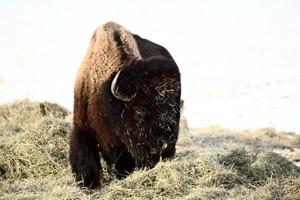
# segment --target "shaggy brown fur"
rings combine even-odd
[[[74,93],[74,122],[70,144],[70,160],[72,169],[77,181],[81,181],[85,187],[94,187],[99,184],[101,171],[100,160],[100,155],[120,178],[136,168],[147,167],[153,167],[159,160],[172,157],[175,153],[175,145],[177,141],[180,111],[180,97],[181,91],[179,70],[174,60],[166,49],[152,42],[130,33],[121,26],[112,22],[108,22],[96,30],[91,40],[89,48],[77,74]],[[120,69],[121,71],[117,80],[117,91],[124,96],[131,98],[125,101],[116,98],[111,91],[112,81]]]

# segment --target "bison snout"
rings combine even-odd
[[[173,134],[171,135],[168,137],[167,136],[167,140],[164,136],[164,138],[159,138],[157,141],[159,147],[162,148],[166,148],[167,146],[172,145],[177,142],[175,141],[177,140],[175,136]]]

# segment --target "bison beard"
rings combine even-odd
[[[180,75],[177,65],[166,49],[161,46],[132,34],[116,23],[110,22],[100,27],[95,31],[85,58],[79,69],[75,85],[74,96],[74,117],[70,143],[70,163],[76,179],[80,184],[86,187],[95,187],[99,185],[101,172],[100,158],[104,159],[110,171],[115,173],[120,178],[125,176],[136,168],[153,167],[159,160],[173,157],[175,153],[175,146],[178,136],[180,109],[180,96],[181,92]]]

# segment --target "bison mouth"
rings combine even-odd
[[[136,165],[137,168],[145,168],[143,167],[153,168],[158,162],[162,160],[163,161],[169,158],[170,158],[174,157],[175,153],[175,143],[162,143],[162,144],[160,147],[156,148],[148,148],[145,146],[141,149],[137,155],[135,155]]]

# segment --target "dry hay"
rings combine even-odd
[[[42,177],[51,174],[56,174],[66,169],[68,165],[67,163],[68,141],[67,136],[70,129],[70,124],[64,120],[65,116],[69,113],[63,108],[55,104],[47,103],[34,103],[27,101],[22,101],[12,104],[0,106],[0,114],[1,118],[0,123],[0,128],[2,131],[0,149],[0,178],[17,180],[32,177]],[[41,105],[45,110],[47,106],[51,108],[50,112],[41,111]]]
[[[42,116],[46,116],[56,118],[64,118],[70,114],[66,109],[56,104],[51,103],[47,102],[40,103],[36,102],[31,102],[27,100],[22,101],[18,101],[14,103],[10,104],[4,104],[0,106],[0,144],[2,143],[2,139],[6,140],[8,137],[12,136],[14,137],[21,134],[27,130],[31,130],[39,126],[39,122],[43,119]]]
[[[45,114],[41,112],[40,103],[35,103],[25,101],[0,107],[0,127],[2,131],[0,150],[0,199],[300,199],[300,169],[291,162],[278,154],[261,149],[254,148],[249,145],[240,145],[232,141],[231,145],[219,147],[215,145],[209,146],[191,146],[179,147],[176,156],[173,160],[159,163],[152,169],[136,171],[123,180],[118,180],[113,177],[105,177],[100,188],[90,191],[77,187],[71,173],[68,162],[68,142],[70,127],[70,122],[65,119],[66,115],[58,114],[49,108]],[[9,127],[22,128],[21,132]],[[54,106],[55,111],[61,110]]]

